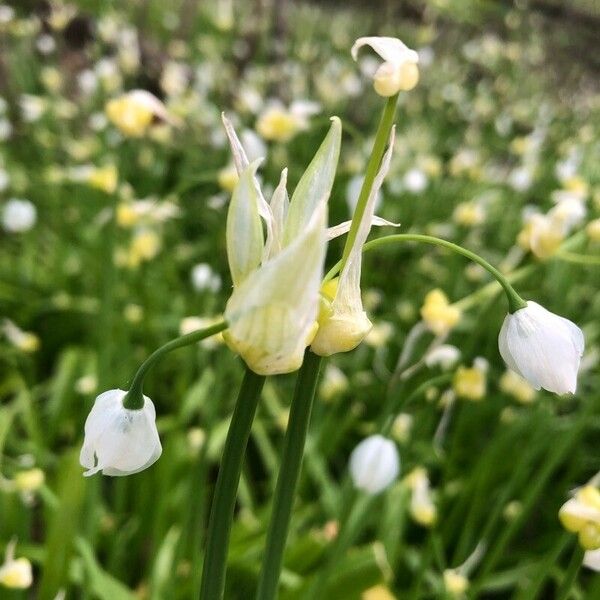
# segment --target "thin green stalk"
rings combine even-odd
[[[212,503],[207,534],[207,543],[204,561],[200,594],[200,600],[221,600],[224,594],[226,565],[230,533],[243,461],[260,394],[266,377],[258,375],[246,367],[246,372],[241,386],[232,417],[223,452]]]
[[[447,240],[431,236],[419,234],[395,234],[372,240],[364,245],[363,250],[365,251],[378,248],[386,245],[398,242],[421,242],[439,246],[446,248],[464,256],[477,263],[490,273],[500,283],[506,295],[509,305],[509,312],[513,313],[526,306],[526,302],[519,296],[510,283],[505,275],[487,261],[475,253]],[[325,281],[332,279],[343,267],[343,261],[339,261],[325,276]]]
[[[275,491],[272,513],[268,529],[265,552],[256,596],[257,600],[271,600],[276,598],[285,547],[297,485],[301,468],[304,449],[322,358],[307,350],[297,380],[286,432],[280,468]]]
[[[145,360],[136,372],[129,390],[123,400],[123,406],[128,409],[135,410],[139,410],[144,406],[143,391],[143,385],[144,377],[156,362],[166,354],[176,349],[195,343],[220,332],[227,328],[227,323],[224,321],[207,328],[199,330],[172,340],[159,348],[155,351]]]
[[[584,554],[584,550],[577,544],[564,576],[561,586],[556,595],[556,600],[567,600],[571,594],[573,586],[582,563]]]
[[[382,160],[394,121],[398,95],[396,94],[388,99],[383,111],[376,134],[373,149],[366,170],[364,179],[353,216],[351,226],[347,237],[342,256],[340,270],[346,262],[357,234],[375,178]]]

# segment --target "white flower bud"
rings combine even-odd
[[[30,201],[16,198],[10,198],[4,207],[2,215],[2,223],[5,230],[11,233],[18,233],[25,232],[31,229],[35,224],[37,216],[37,212],[36,208]]]
[[[80,464],[89,470],[83,474],[89,476],[99,472],[109,476],[122,476],[137,473],[152,465],[161,456],[162,448],[155,423],[156,417],[154,405],[148,397],[144,396],[144,406],[138,410],[127,409],[122,405],[126,392],[118,388],[105,392],[97,397],[85,424],[85,436],[80,455]]]
[[[394,443],[380,435],[372,435],[358,444],[351,454],[349,466],[351,476],[355,487],[370,494],[377,494],[389,486],[397,477],[400,469],[398,452]]]
[[[558,394],[575,393],[577,384],[577,375],[584,348],[584,338],[581,329],[570,321],[548,311],[537,303],[529,301],[526,307],[506,316],[499,335],[499,349],[503,359],[510,368],[523,377],[537,390],[541,388]]]

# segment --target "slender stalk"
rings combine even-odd
[[[123,404],[125,408],[133,410],[141,409],[144,405],[143,392],[143,381],[146,374],[158,360],[167,353],[179,348],[189,345],[216,334],[226,329],[227,325],[225,321],[219,323],[210,327],[193,332],[170,341],[153,352],[142,364],[136,372],[129,390],[123,400]]]
[[[363,250],[365,251],[375,249],[390,244],[398,242],[421,242],[439,246],[446,248],[464,256],[477,263],[490,273],[499,283],[502,287],[507,297],[509,305],[509,312],[513,313],[526,306],[526,302],[519,296],[510,283],[505,275],[487,261],[475,253],[447,240],[431,236],[419,234],[395,234],[372,240],[364,245]],[[332,279],[343,267],[343,262],[341,261],[332,267],[325,277],[325,281]]]
[[[297,485],[301,468],[304,449],[322,358],[307,349],[302,367],[299,373],[291,406],[288,424],[285,437],[281,463],[276,486],[271,517],[267,534],[266,547],[256,596],[257,600],[272,600],[276,598],[285,547]]]
[[[243,461],[256,409],[265,378],[247,369],[238,396],[226,440],[212,503],[207,534],[207,543],[204,561],[200,594],[200,600],[221,600],[224,594],[226,565],[230,533]]]
[[[381,163],[394,121],[398,95],[396,95],[388,99],[383,111],[376,134],[373,149],[366,170],[364,179],[353,216],[351,226],[345,244],[341,261],[340,271],[346,263],[356,237],[377,172]]]
[[[556,600],[567,600],[571,594],[573,586],[582,563],[584,552],[578,543],[572,556],[571,560],[568,566],[561,585],[556,595]]]

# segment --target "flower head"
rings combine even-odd
[[[314,352],[322,356],[328,356],[336,353],[350,351],[357,347],[371,330],[372,324],[363,308],[360,286],[362,263],[362,248],[373,224],[395,225],[377,217],[373,217],[377,195],[389,168],[394,140],[395,128],[392,128],[388,150],[383,157],[380,169],[375,178],[359,225],[349,253],[339,278],[326,283],[322,290],[323,309],[319,316],[319,328],[311,347]],[[330,237],[340,234],[350,228],[350,223],[343,223],[330,229]]]
[[[32,584],[33,580],[32,567],[30,561],[25,558],[14,558],[14,553],[16,540],[12,540],[7,546],[6,551],[6,557],[4,562],[0,567],[0,585],[10,589],[28,589]]]
[[[137,473],[152,465],[161,456],[162,448],[155,423],[156,415],[154,405],[148,397],[144,396],[144,406],[138,410],[124,408],[123,402],[126,392],[118,388],[105,392],[97,397],[85,424],[85,436],[80,455],[80,464],[88,469],[83,475],[89,476],[99,472],[109,476],[122,476]]]
[[[2,213],[2,225],[6,232],[13,233],[20,233],[28,231],[34,226],[37,219],[37,211],[35,205],[28,200],[12,198],[5,204]]]
[[[588,484],[578,489],[573,498],[569,499],[561,508],[559,512],[559,518],[564,528],[573,533],[577,533],[579,537],[579,542],[582,547],[587,550],[596,550],[600,549],[600,491],[592,485]]]
[[[378,68],[374,75],[374,89],[380,95],[386,97],[393,96],[400,91],[408,91],[415,87],[419,79],[419,72],[417,64],[419,59],[417,52],[408,48],[400,39],[389,37],[360,37],[354,44],[351,50],[352,56],[357,61],[358,51],[364,45],[370,46],[384,61]]]
[[[138,89],[129,92],[111,100],[107,103],[105,108],[106,114],[112,123],[125,135],[129,137],[140,137],[144,135],[154,120],[166,122],[172,121],[165,106],[156,96],[145,90]]]
[[[584,348],[584,338],[581,329],[570,321],[548,311],[537,303],[529,301],[526,307],[506,316],[499,335],[499,351],[508,367],[523,377],[537,390],[541,388],[558,394],[575,393],[577,385],[577,375]]]
[[[435,335],[440,336],[448,334],[453,327],[459,322],[461,315],[460,310],[451,304],[449,302],[447,297],[443,291],[439,289],[433,289],[426,296],[421,311],[421,315],[426,325]]]
[[[292,372],[300,367],[306,347],[314,338],[319,301],[319,288],[322,277],[326,246],[326,210],[338,160],[342,125],[337,118],[332,119],[331,129],[298,184],[290,201],[286,192],[287,170],[283,171],[280,183],[267,204],[255,175],[258,162],[249,164],[246,154],[229,121],[224,116],[224,123],[232,149],[235,164],[240,175],[230,203],[227,221],[227,250],[234,291],[226,306],[225,318],[229,325],[224,337],[229,346],[241,355],[252,370],[265,375]],[[266,237],[262,234],[265,221]]]
[[[376,494],[384,490],[397,478],[400,467],[399,455],[394,443],[380,435],[372,435],[358,444],[351,454],[349,466],[352,479],[355,487],[370,494]]]

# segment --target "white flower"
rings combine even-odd
[[[430,368],[437,366],[439,366],[444,370],[448,370],[454,366],[457,363],[461,356],[460,350],[455,346],[448,344],[443,344],[436,347],[426,354],[424,360],[426,365]]]
[[[5,230],[12,233],[19,233],[28,231],[34,226],[37,218],[37,211],[35,206],[30,201],[22,199],[10,198],[4,207],[2,215],[2,223]]]
[[[390,136],[389,147],[382,159],[381,165],[371,188],[357,232],[345,264],[340,274],[339,280],[334,280],[323,286],[323,299],[326,309],[321,311],[318,330],[311,348],[317,355],[328,356],[336,353],[351,351],[359,345],[372,328],[372,324],[363,308],[360,285],[362,265],[362,248],[369,234],[372,224],[396,225],[374,216],[374,209],[378,192],[389,169],[395,136],[395,127],[393,127]],[[331,228],[329,232],[330,239],[350,228],[352,223],[348,222]]]
[[[225,309],[225,318],[230,327],[223,335],[228,345],[241,355],[251,369],[260,374],[271,375],[295,371],[301,366],[305,349],[314,337],[327,240],[326,231],[326,210],[339,156],[342,122],[333,117],[330,131],[300,180],[290,201],[286,190],[287,170],[282,173],[280,182],[267,204],[255,174],[258,163],[249,164],[247,155],[229,121],[223,117],[239,179],[230,203],[227,221],[227,251],[234,289]],[[263,234],[263,220],[265,224],[266,238]]]
[[[394,443],[380,435],[372,435],[358,444],[351,454],[349,466],[351,477],[355,487],[370,494],[377,494],[389,486],[398,477],[400,466],[399,455]]]
[[[89,476],[99,472],[109,476],[122,476],[137,473],[152,465],[161,456],[162,448],[155,423],[156,415],[154,405],[148,397],[144,396],[144,407],[138,410],[127,409],[122,405],[126,392],[119,389],[112,389],[97,397],[85,424],[85,436],[80,455],[80,464],[89,470],[83,474]]]
[[[221,279],[219,275],[215,273],[209,264],[205,263],[199,263],[192,268],[191,277],[192,284],[195,290],[200,292],[207,290],[213,292],[218,292],[221,287]]]
[[[420,56],[415,51],[410,49],[397,38],[387,37],[360,37],[354,44],[351,50],[352,56],[357,61],[358,50],[365,45],[369,45],[384,61],[375,72],[374,79],[374,89],[380,95],[386,97],[393,96],[402,90],[407,91],[415,87],[419,79],[419,73],[417,65]]]
[[[4,562],[0,567],[0,585],[10,589],[27,589],[32,585],[33,581],[32,567],[30,561],[25,558],[14,558],[16,538],[7,544],[6,551],[6,557]]]
[[[526,307],[506,316],[499,335],[499,350],[504,360],[510,368],[522,376],[536,389],[542,388],[558,394],[572,393],[576,391],[578,370],[584,347],[584,338],[581,329],[570,321],[548,311],[537,303],[529,301]]]
[[[411,168],[405,175],[403,181],[405,188],[410,192],[414,194],[418,194],[424,191],[428,184],[428,180],[426,175],[421,169],[415,168]]]
[[[586,567],[597,572],[600,572],[600,549],[595,550],[589,550],[585,552],[582,564]]]

